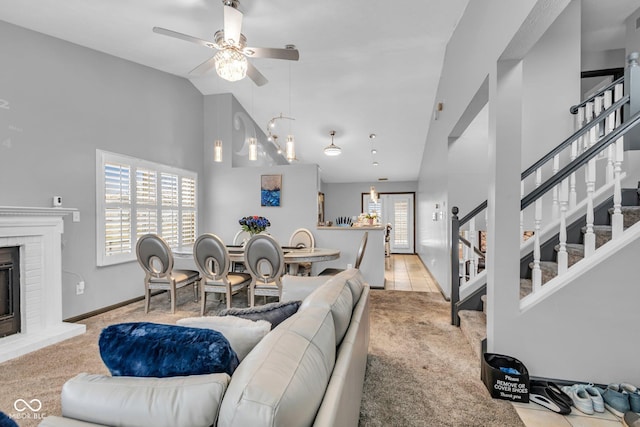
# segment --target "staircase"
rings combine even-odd
[[[486,339],[486,295],[481,295],[482,310],[460,310],[458,314],[460,321],[460,328],[479,360],[482,355],[482,341]],[[594,216],[600,220],[594,226],[594,231],[596,235],[596,248],[600,248],[612,239],[611,217],[613,213],[612,200],[610,199],[595,210],[604,214]],[[638,189],[623,189],[623,200],[622,212],[624,217],[623,226],[625,230],[640,221],[640,182]],[[567,243],[568,260],[569,268],[584,259],[584,245],[583,241],[586,228],[580,226],[584,219],[571,225],[581,233],[573,233],[575,242]],[[542,282],[543,286],[558,275],[558,264],[556,259],[559,245],[555,244],[556,236],[544,245],[553,248],[552,255],[546,259],[539,262],[542,273]],[[521,269],[523,273],[520,282],[520,295],[521,299],[532,293],[532,285],[531,274],[533,267],[532,254],[528,253],[521,259]]]

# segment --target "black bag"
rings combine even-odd
[[[484,353],[481,368],[481,378],[493,398],[528,403],[530,383],[528,371],[524,364],[517,359],[510,356],[491,353]]]

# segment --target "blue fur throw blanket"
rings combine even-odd
[[[100,356],[113,376],[162,377],[182,376],[225,372],[231,376],[239,363],[238,357],[225,337],[215,330],[141,322],[134,322],[111,325],[102,331],[99,340]]]
[[[18,427],[18,425],[14,420],[4,413],[0,411],[0,427]]]

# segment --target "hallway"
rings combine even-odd
[[[390,290],[428,292],[441,292],[433,277],[423,264],[417,255],[411,254],[393,254],[387,261],[385,272],[385,289]]]

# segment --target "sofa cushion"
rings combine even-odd
[[[361,296],[366,283],[366,282],[360,270],[358,269],[351,269],[344,272],[347,277],[346,282],[350,289],[352,293],[353,301],[354,308]]]
[[[194,328],[145,322],[134,322],[110,325],[100,333],[99,344],[100,354],[105,364],[113,376],[164,377],[206,374],[223,372],[232,375],[239,362],[236,354],[226,338],[219,332],[210,329]]]
[[[210,426],[215,424],[223,397],[229,381],[229,376],[223,373],[182,377],[160,378],[114,377],[82,373],[63,384],[61,401],[63,416],[105,425],[170,427],[181,426]]]
[[[255,346],[271,329],[271,324],[264,320],[253,321],[248,319],[229,315],[230,316],[214,316],[194,317],[179,319],[176,323],[182,326],[212,329],[221,333],[229,342],[231,346],[237,354],[239,361],[242,361],[245,357]]]
[[[277,328],[268,334],[247,356],[234,373],[221,406],[218,427],[236,426],[241,427],[256,425],[297,427],[312,425],[316,413],[321,403],[335,363],[335,332],[332,315],[327,307],[310,307],[303,312],[299,312],[285,321]]]
[[[334,276],[323,285],[310,294],[303,302],[300,307],[300,311],[307,309],[309,307],[328,307],[332,313],[335,329],[335,345],[338,346],[342,340],[351,320],[351,315],[353,308],[353,300],[351,291],[349,287],[345,282],[345,276],[341,274]]]
[[[218,314],[221,316],[226,316],[231,315],[252,320],[265,320],[271,323],[271,328],[273,329],[286,319],[296,313],[301,304],[301,301],[290,301],[286,302],[276,302],[248,308],[231,308],[223,310]]]
[[[316,289],[328,281],[331,277],[327,276],[302,276],[284,275],[282,278],[282,293],[280,301],[285,301],[303,300]]]

